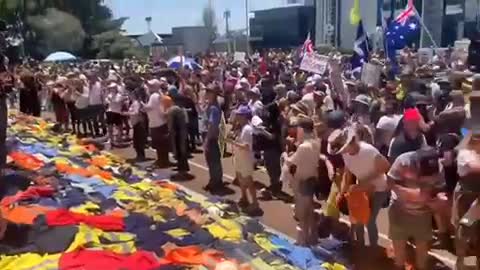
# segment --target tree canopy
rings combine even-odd
[[[122,35],[121,28],[127,18],[114,19],[111,9],[101,0],[0,0],[0,18],[12,24],[22,20],[22,31],[25,38],[25,48],[26,54],[39,58],[44,57],[53,51],[65,50],[82,57],[87,58],[101,57],[106,58],[122,58],[130,56],[142,57],[143,49],[137,47],[129,38]]]

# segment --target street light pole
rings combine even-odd
[[[250,37],[249,20],[249,5],[248,0],[245,0],[245,10],[246,28],[246,55],[249,56],[250,56]]]

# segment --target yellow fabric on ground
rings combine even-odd
[[[223,240],[233,242],[239,242],[242,238],[242,230],[240,226],[235,221],[224,219],[220,219],[220,220],[216,222],[209,225],[204,226],[214,237]]]
[[[0,256],[0,269],[5,270],[57,270],[59,265],[60,254],[52,255],[48,255],[42,256],[38,254],[26,253],[21,255],[15,256]]]
[[[86,202],[86,203],[76,207],[70,208],[70,211],[76,213],[83,214],[92,215],[96,212],[100,211],[102,209],[98,205],[92,202]]]
[[[254,241],[261,247],[265,250],[271,253],[273,251],[279,249],[279,247],[272,244],[271,242],[265,234],[258,234],[254,236]]]
[[[78,226],[79,230],[70,246],[66,252],[71,252],[76,250],[80,248],[101,248],[104,250],[108,250],[113,252],[125,254],[134,252],[136,251],[135,242],[135,235],[129,233],[105,232],[101,230],[92,228],[82,224]],[[100,238],[109,240],[113,244],[101,244]]]

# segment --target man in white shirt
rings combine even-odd
[[[378,231],[376,221],[379,212],[388,199],[386,174],[390,166],[386,158],[373,146],[365,142],[358,140],[355,129],[351,128],[342,131],[338,130],[332,133],[329,139],[329,154],[342,154],[345,165],[345,171],[346,175],[354,175],[357,179],[357,185],[349,185],[352,183],[344,183],[342,193],[359,191],[368,193],[371,207],[370,212],[370,217],[368,224],[354,224],[356,240],[362,246],[364,246],[364,237],[365,225],[367,226],[370,246],[378,246]],[[351,179],[351,177],[345,177],[345,179]],[[350,186],[348,190],[345,189]]]
[[[157,151],[157,158],[156,165],[160,168],[166,168],[170,166],[169,155],[168,157],[170,145],[169,146],[168,127],[165,115],[165,111],[162,102],[162,94],[160,90],[163,83],[156,79],[151,79],[146,84],[150,96],[148,102],[143,104],[143,110],[147,113],[149,129],[150,129],[150,134],[152,141],[152,147]]]
[[[105,111],[104,100],[105,99],[104,94],[104,90],[98,77],[93,71],[87,73],[87,76],[89,84],[89,110],[93,124],[94,132],[93,136],[96,137],[106,134]],[[104,131],[100,134],[100,127]]]

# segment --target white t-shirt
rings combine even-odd
[[[383,115],[379,120],[376,126],[377,131],[378,130],[383,130],[385,133],[382,138],[379,138],[383,144],[384,145],[390,145],[390,143],[399,123],[403,116],[399,115]]]
[[[149,128],[154,128],[162,126],[166,124],[165,115],[165,111],[164,109],[161,101],[162,97],[160,93],[154,93],[152,94],[151,94],[147,104],[144,107],[145,110],[147,114],[149,122]]]
[[[320,141],[316,139],[307,139],[301,143],[298,147],[296,152],[288,159],[289,163],[296,165],[297,168],[294,177],[295,180],[306,180],[312,177],[316,177],[318,174],[318,164],[320,152]]]
[[[89,101],[89,105],[102,105],[103,103],[103,92],[102,87],[100,82],[97,82],[90,86]]]
[[[380,155],[379,151],[373,146],[367,143],[363,142],[359,142],[360,148],[359,152],[356,155],[342,154],[343,159],[346,167],[351,173],[357,177],[358,181],[367,181],[375,186],[375,191],[385,191],[387,187],[386,176],[385,174],[373,179],[366,179],[364,178],[374,173],[375,168],[375,164],[374,160]]]
[[[307,106],[309,110],[309,114],[313,113],[315,111],[316,105],[314,98],[314,94],[312,93],[306,93],[302,98],[302,102]]]
[[[469,163],[474,162],[480,158],[480,157],[475,151],[467,149],[463,149],[461,150],[460,150],[457,156],[457,167],[458,173],[460,177],[464,177],[470,173],[468,166]]]
[[[110,93],[107,97],[107,101],[108,107],[107,111],[110,112],[116,113],[120,113],[122,112],[123,98],[121,94],[119,93]]]
[[[235,147],[235,151],[234,156],[235,163],[240,162],[250,162],[252,163],[252,165],[255,160],[253,150],[253,127],[249,124],[248,124],[243,127],[239,136],[236,141],[241,144],[248,144],[249,147],[248,150],[241,148]]]
[[[76,101],[75,104],[76,108],[80,109],[84,109],[88,107],[89,103],[89,91],[88,87],[84,87],[84,90],[82,94],[77,95]]]
[[[257,100],[254,102],[251,101],[253,100],[249,101],[248,105],[252,111],[252,115],[254,116],[258,116],[260,115],[262,110],[263,110],[263,103],[259,100]]]
[[[379,120],[376,127],[377,129],[381,129],[386,131],[395,132],[396,129],[402,117],[401,115],[383,115]]]

